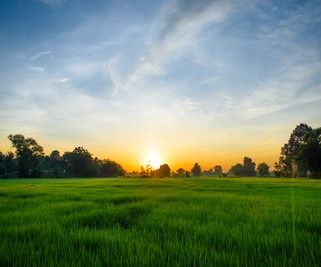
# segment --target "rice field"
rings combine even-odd
[[[305,179],[243,178],[167,178],[161,179],[106,178],[102,179],[0,179],[0,266],[321,266],[321,180]]]

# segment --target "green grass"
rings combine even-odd
[[[119,178],[109,179],[0,179],[0,266],[321,266],[321,180],[303,179],[276,179],[242,178],[238,179],[204,178],[194,179],[190,178],[142,179]]]

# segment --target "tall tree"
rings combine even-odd
[[[9,134],[8,139],[12,142],[12,146],[16,149],[16,156],[18,163],[18,167],[19,177],[28,177],[32,176],[37,177],[40,175],[39,169],[38,171],[39,158],[44,155],[42,146],[37,143],[35,139],[31,138],[26,138],[20,134],[10,135]]]
[[[303,139],[303,142],[300,147],[298,154],[298,160],[305,168],[311,172],[311,176],[315,178],[320,178],[321,176],[321,127],[316,129],[315,129],[305,135]]]
[[[303,142],[304,136],[308,133],[312,132],[312,128],[306,124],[302,123],[297,125],[291,134],[289,139],[287,143],[281,148],[281,152],[279,162],[275,164],[275,172],[277,176],[294,177],[297,175],[298,171],[303,171],[302,166],[298,160],[298,156],[300,147]]]
[[[200,165],[197,163],[195,163],[193,169],[192,167],[191,171],[194,177],[195,176],[201,176],[201,172],[202,173]]]
[[[249,176],[251,177],[256,176],[255,166],[256,167],[255,161],[254,163],[250,157],[244,157],[243,162],[243,176]]]

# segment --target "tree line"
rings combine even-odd
[[[16,151],[15,154],[8,152],[5,154],[0,153],[0,176],[5,177],[22,177],[26,178],[31,177],[50,177],[54,178],[63,177],[112,177],[123,176],[125,175],[125,171],[120,164],[109,159],[100,160],[96,156],[95,159],[89,151],[82,147],[77,147],[71,152],[65,152],[62,156],[58,150],[52,151],[49,156],[44,155],[43,148],[32,138],[26,138],[20,134],[10,135],[8,137]]]
[[[272,175],[278,177],[301,177],[305,176],[317,178],[321,178],[321,128],[313,129],[306,124],[302,123],[295,128],[291,134],[288,142],[281,149],[279,160],[274,167],[275,169],[271,174],[270,167],[267,163],[263,162],[257,165],[250,157],[245,156],[242,163],[238,163],[231,167],[229,171],[225,173],[219,164],[208,170],[202,171],[201,166],[196,162],[191,170],[186,170],[179,168],[176,172],[171,170],[169,164],[163,164],[157,169],[153,169],[150,162],[141,167],[141,172],[133,172],[134,176],[145,177],[166,177],[171,176],[182,177],[199,176],[203,175],[224,177],[228,176],[247,177],[259,176],[264,177]],[[44,155],[43,148],[32,138],[26,138],[20,134],[7,136],[15,149],[15,153],[9,152],[4,154],[0,152],[0,177],[49,177],[53,178],[82,177],[112,177],[125,176],[126,172],[120,164],[109,159],[102,159],[94,158],[90,152],[82,147],[76,147],[72,152],[65,152],[62,156],[58,150],[52,151],[49,156]]]

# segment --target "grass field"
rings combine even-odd
[[[0,266],[321,266],[321,180],[296,179],[246,178],[235,179],[227,178],[191,178],[139,179],[122,178],[108,179],[15,179],[0,180]]]

